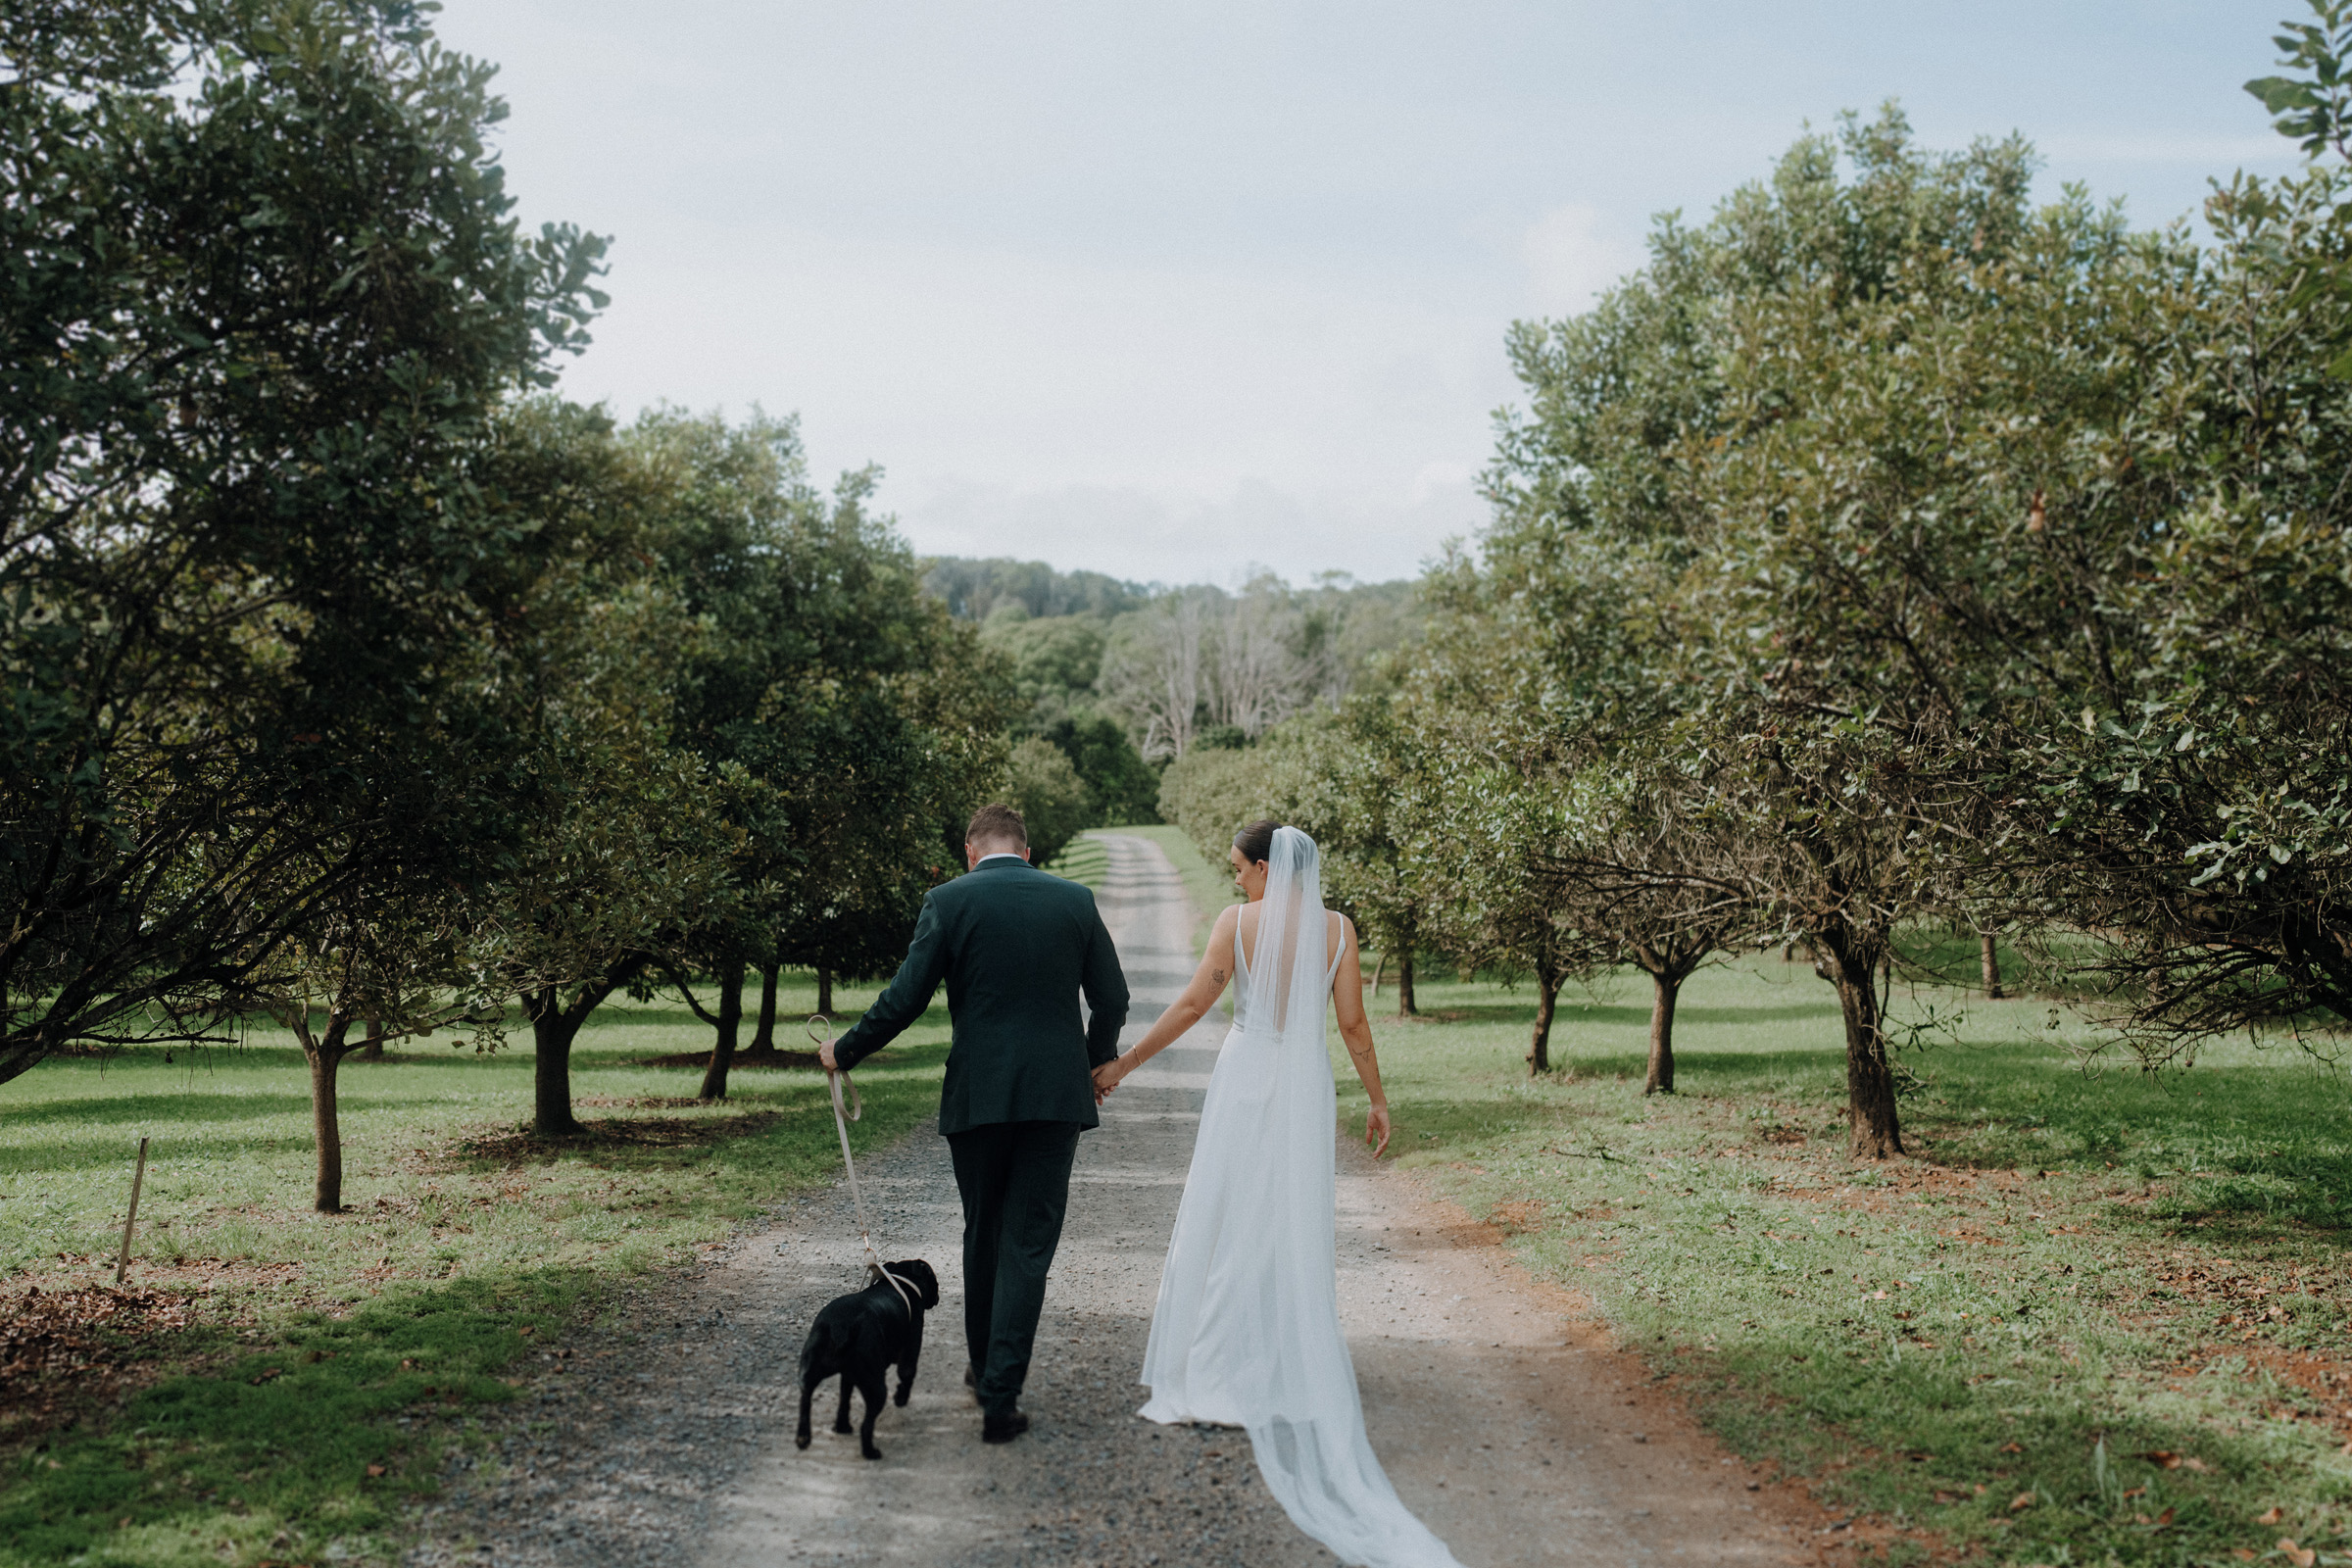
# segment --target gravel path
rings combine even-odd
[[[1295,1530],[1265,1492],[1241,1432],[1160,1428],[1135,1418],[1137,1369],[1222,1022],[1214,1016],[1124,1085],[1082,1145],[1024,1406],[1036,1423],[1015,1445],[986,1447],[961,1378],[959,1217],[945,1141],[923,1131],[859,1168],[885,1255],[927,1257],[943,1282],[912,1401],[879,1421],[880,1463],[859,1460],[854,1436],[834,1436],[821,1397],[812,1447],[793,1448],[798,1347],[819,1305],[861,1282],[847,1186],[793,1201],[698,1271],[634,1292],[605,1328],[576,1337],[568,1364],[491,1420],[481,1462],[454,1461],[447,1496],[425,1512],[416,1568],[465,1562],[530,1568],[657,1563],[730,1568],[795,1563],[1007,1568],[1054,1565],[1281,1568],[1337,1561]],[[1811,1509],[1734,1463],[1642,1384],[1639,1363],[1612,1348],[1571,1298],[1525,1275],[1481,1228],[1344,1145],[1339,1183],[1341,1293],[1372,1440],[1399,1493],[1472,1568],[1620,1562],[1759,1565],[1797,1561]],[[1116,836],[1102,905],[1136,999],[1126,1038],[1137,1038],[1191,975],[1191,919],[1180,878],[1155,845]]]

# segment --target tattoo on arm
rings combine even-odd
[[[1227,980],[1227,973],[1219,968],[1211,970],[1211,979],[1220,986]]]

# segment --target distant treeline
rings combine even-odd
[[[924,562],[922,585],[958,618],[978,622],[982,646],[1005,659],[1021,705],[1010,760],[1010,794],[1031,821],[1033,840],[1055,848],[1086,826],[1158,821],[1159,768],[1192,749],[1247,746],[1273,725],[1312,708],[1332,708],[1351,692],[1387,689],[1389,657],[1412,642],[1420,619],[1416,586],[1408,581],[1359,585],[1343,573],[1326,573],[1304,589],[1262,573],[1232,592],[1203,584],[1177,588],[1124,581],[1092,571],[1060,572],[1044,563],[944,558]]]

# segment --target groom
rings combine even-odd
[[[983,1441],[1007,1443],[1028,1429],[1029,1417],[1016,1408],[1067,1203],[1069,1178],[1079,1131],[1099,1125],[1091,1069],[1113,1059],[1130,999],[1116,954],[1089,889],[1030,866],[1024,821],[1009,806],[989,805],[971,817],[964,846],[970,873],[936,888],[925,899],[908,953],[887,989],[855,1026],[819,1050],[825,1067],[847,1069],[881,1049],[923,1013],[942,979],[947,983],[953,1029],[938,1128],[949,1140],[963,1211],[963,1277],[970,1383],[983,1413]],[[1082,1025],[1077,1002],[1082,991],[1092,1014]]]

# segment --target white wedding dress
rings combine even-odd
[[[1338,956],[1328,957],[1327,917],[1320,901],[1319,853],[1308,836],[1286,826],[1274,838],[1250,968],[1236,937],[1237,988],[1233,1024],[1213,1072],[1161,1282],[1142,1375],[1152,1396],[1140,1414],[1159,1423],[1205,1422],[1246,1428],[1268,1489],[1298,1527],[1348,1563],[1367,1568],[1461,1568],[1451,1552],[1397,1499],[1367,1441],[1355,1378],[1337,1310],[1335,1255],[1335,1094],[1323,1024]]]

